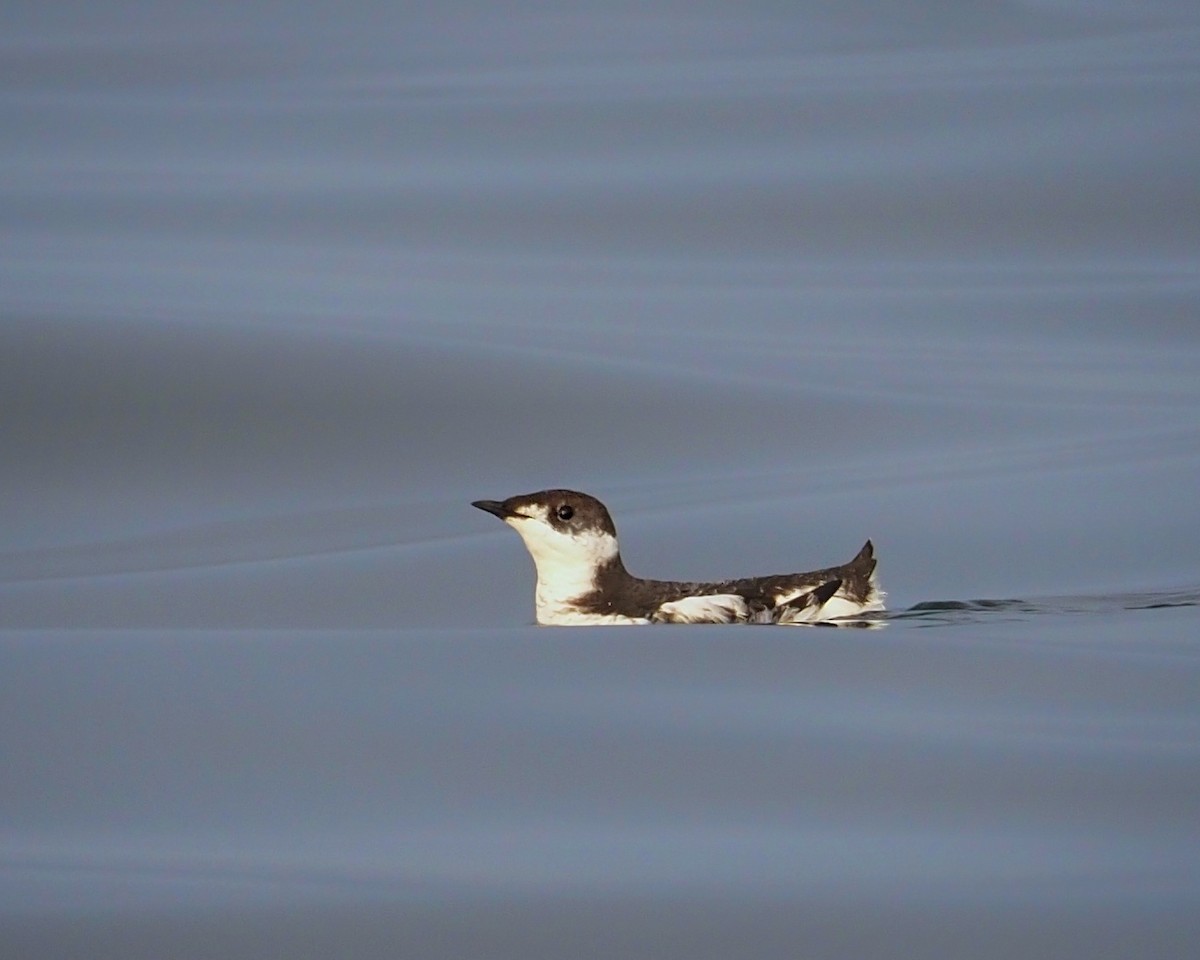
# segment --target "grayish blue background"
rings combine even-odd
[[[816,956],[1186,956],[1198,943],[1200,728],[1196,601],[1200,594],[1200,17],[1190,2],[994,3],[154,4],[6,4],[0,26],[0,926],[14,956]],[[532,628],[532,568],[515,537],[466,504],[554,485],[578,486],[610,504],[633,572],[694,580],[839,563],[873,537],[896,618],[882,631],[759,630],[551,631]]]

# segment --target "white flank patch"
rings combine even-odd
[[[676,601],[663,603],[655,612],[652,619],[656,622],[681,623],[728,623],[747,620],[748,610],[745,599],[739,595],[731,594],[718,594],[715,595],[686,597]]]

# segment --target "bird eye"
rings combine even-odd
[[[558,507],[556,511],[556,516],[563,521],[568,521],[574,516],[574,510],[569,504],[563,504]]]

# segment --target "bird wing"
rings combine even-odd
[[[778,595],[773,619],[779,624],[792,624],[809,623],[826,618],[828,615],[823,608],[842,586],[842,580],[835,578],[813,587],[799,588],[793,592],[785,592]]]

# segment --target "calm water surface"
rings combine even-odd
[[[1183,957],[1200,947],[1200,377],[1200,20],[1190,4],[1033,2],[996,8],[572,4],[554,9],[345,4],[143,6],[127,2],[4,13],[0,228],[0,931],[5,956],[176,957]],[[614,508],[628,565],[642,575],[712,579],[841,563],[871,536],[894,614],[882,630],[698,628],[547,630],[532,627],[532,568],[517,539],[467,504],[554,485],[585,488]]]

